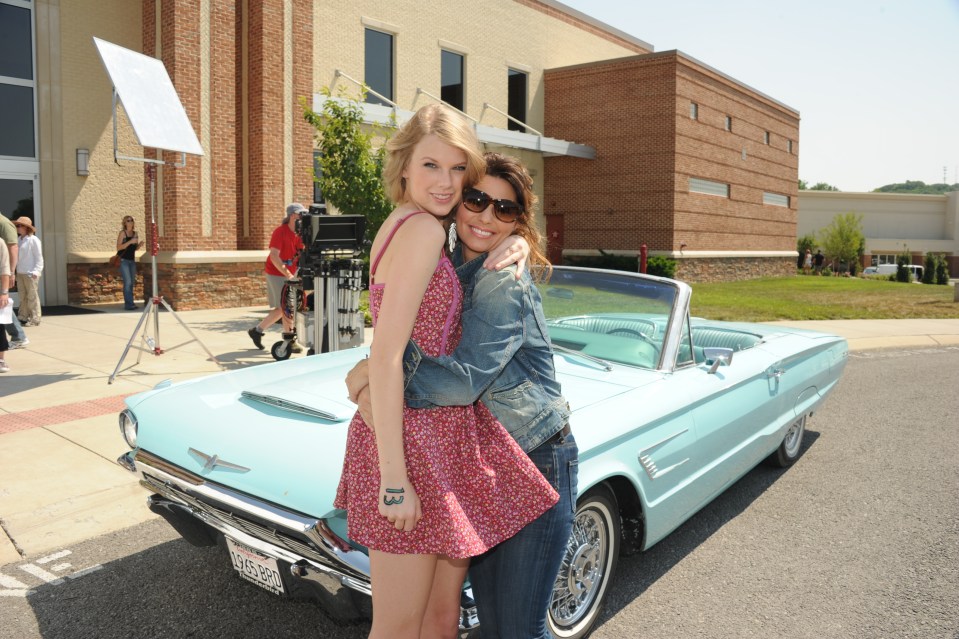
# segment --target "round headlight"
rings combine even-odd
[[[124,409],[119,415],[119,426],[123,437],[127,444],[132,448],[136,448],[137,444],[137,421],[135,415],[128,409]]]

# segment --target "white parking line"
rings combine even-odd
[[[76,579],[97,571],[104,567],[98,564],[78,571],[66,577],[72,580],[72,579]]]
[[[18,567],[22,570],[50,584],[57,585],[63,583],[63,579],[52,573],[32,564],[28,564]]]
[[[7,589],[28,589],[27,585],[12,577],[0,573],[0,587]]]
[[[33,591],[29,590],[0,590],[0,598],[5,596],[10,597],[26,597]]]
[[[64,550],[53,554],[37,559],[34,563],[42,565],[69,555],[73,552],[69,550]]]

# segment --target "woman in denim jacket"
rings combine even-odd
[[[535,196],[530,175],[517,159],[487,152],[487,175],[473,188],[466,189],[455,215],[455,232],[461,240],[451,256],[464,290],[462,323],[464,337],[452,356],[428,358],[411,341],[404,357],[407,405],[419,408],[441,405],[466,405],[480,399],[521,446],[560,495],[559,503],[510,539],[472,561],[469,572],[484,638],[550,638],[545,620],[554,584],[570,534],[575,507],[577,476],[577,446],[568,426],[569,408],[558,384],[540,295],[530,274],[524,271],[517,279],[515,266],[497,272],[482,268],[487,253],[513,234],[523,237],[530,246],[530,262],[543,275],[551,268],[540,248],[541,238],[534,221]],[[365,363],[361,363],[348,377],[350,393],[364,412]]]

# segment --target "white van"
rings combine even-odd
[[[876,274],[881,275],[895,275],[897,271],[897,264],[882,264],[877,267]],[[921,281],[923,274],[923,266],[919,265],[912,264],[904,266],[912,272],[913,281]]]

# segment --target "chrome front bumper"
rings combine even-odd
[[[289,575],[294,582],[306,582],[325,591],[330,597],[336,598],[343,587],[371,596],[369,557],[361,551],[340,549],[346,542],[336,536],[323,519],[312,518],[232,490],[222,485],[213,483],[142,450],[135,450],[120,456],[117,461],[122,466],[139,477],[141,486],[153,493],[147,500],[151,510],[165,509],[186,517],[191,517],[219,533],[289,565]],[[460,628],[467,631],[479,626],[477,610],[467,587],[462,598]]]
[[[369,560],[366,554],[358,550],[345,551],[337,546],[346,542],[337,539],[324,520],[310,517],[290,511],[211,482],[142,450],[127,452],[117,460],[119,464],[139,477],[141,486],[165,500],[180,507],[185,512],[213,529],[266,555],[291,565],[291,575],[298,579],[310,579],[327,585],[330,578],[337,584],[370,595]],[[150,497],[151,506],[158,505],[157,497]]]

